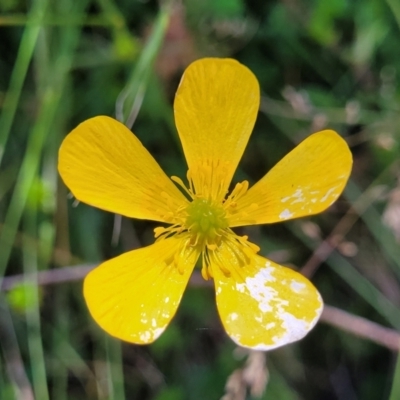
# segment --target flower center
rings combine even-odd
[[[225,210],[221,205],[213,203],[212,200],[197,198],[190,203],[186,209],[187,217],[184,225],[191,236],[191,244],[194,245],[200,244],[201,246],[205,246],[210,249],[215,249],[218,245],[220,239],[224,230],[229,226]]]
[[[237,209],[237,200],[247,192],[249,182],[245,181],[237,184],[231,193],[227,197],[223,185],[220,180],[215,177],[211,179],[211,175],[219,175],[209,164],[198,166],[195,172],[189,170],[187,174],[188,182],[188,188],[179,177],[174,176],[170,178],[187,194],[190,201],[186,205],[170,212],[173,216],[172,225],[165,227],[158,227],[154,229],[155,237],[157,241],[173,236],[180,237],[182,241],[182,245],[176,257],[181,258],[194,251],[201,255],[202,261],[201,275],[207,280],[213,277],[213,266],[220,269],[227,276],[234,275],[237,281],[241,281],[239,270],[244,266],[249,266],[255,263],[255,254],[260,250],[258,246],[248,241],[248,236],[237,236],[229,227],[238,215]],[[185,263],[175,262],[182,274]],[[221,257],[221,249],[232,258]],[[241,214],[240,219],[246,216]],[[196,186],[194,180],[194,175],[196,179]]]

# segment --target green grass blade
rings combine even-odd
[[[397,357],[397,361],[393,377],[393,381],[390,395],[389,400],[396,400],[400,399],[400,354],[398,354]]]
[[[60,53],[56,59],[51,80],[47,87],[44,89],[41,103],[39,107],[37,120],[30,133],[26,150],[9,207],[7,211],[3,228],[0,234],[0,252],[2,256],[0,259],[0,283],[4,274],[11,252],[12,247],[32,183],[39,167],[41,154],[46,141],[46,137],[51,133],[51,128],[62,97],[65,82],[67,78],[72,62],[72,57],[79,38],[80,28],[69,28],[64,31],[63,41],[60,45]],[[75,12],[80,14],[83,10],[86,2],[80,2],[79,7]]]
[[[371,206],[360,215],[360,219],[367,225],[371,234],[375,239],[390,265],[399,278],[400,280],[400,248],[393,234],[382,222],[382,217],[375,207]],[[353,181],[349,180],[346,188],[344,192],[344,195],[350,203],[353,203],[361,196],[362,192]]]
[[[124,384],[123,365],[121,343],[113,338],[112,338],[105,334],[106,348],[106,354],[108,373],[108,384],[109,390],[110,400],[125,400]]]
[[[37,273],[38,267],[38,255],[36,241],[32,240],[37,235],[37,217],[36,206],[28,207],[24,220],[24,232],[28,235],[24,235],[23,248],[23,258],[24,272],[28,277],[29,283],[25,283],[25,298],[30,300],[25,306],[25,312],[27,323],[27,336],[30,359],[33,385],[36,399],[49,400],[49,395],[47,387],[46,369],[41,334],[40,311],[39,286],[36,284],[32,284],[32,278]]]
[[[117,101],[116,108],[116,115],[117,119],[125,123],[130,129],[136,117],[142,101],[149,79],[153,67],[154,61],[158,53],[164,38],[165,33],[168,26],[170,14],[170,6],[165,5],[160,11],[154,25],[152,33],[146,45],[140,55],[137,63],[125,87],[122,91]]]
[[[28,22],[23,34],[19,48],[15,64],[11,76],[9,88],[6,94],[0,118],[0,165],[13,122],[20,98],[21,92],[26,75],[41,28],[41,21],[43,18],[48,4],[48,0],[39,0],[34,2],[28,17]]]

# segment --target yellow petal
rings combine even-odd
[[[111,335],[126,341],[139,344],[151,343],[159,337],[174,316],[198,256],[191,246],[184,250],[182,239],[171,238],[157,242],[153,245],[126,253],[104,263],[89,273],[84,282],[84,296],[91,315],[100,326]]]
[[[236,268],[236,273],[228,277],[222,273],[220,269],[213,267],[216,290],[216,298],[219,314],[225,329],[234,342],[241,346],[261,350],[270,350],[301,339],[311,330],[316,323],[322,311],[323,305],[320,295],[313,285],[302,275],[288,268],[283,267],[259,256],[255,256],[255,265],[239,267],[231,264],[233,260],[226,249],[221,249],[222,253],[220,258],[227,260],[226,268]],[[241,281],[232,277],[238,274],[242,276]]]
[[[250,70],[235,60],[229,59],[206,58],[194,62],[185,71],[176,94],[174,105],[175,120],[186,158],[194,183],[197,193],[201,192],[206,195],[204,187],[219,186],[215,189],[221,196],[225,195],[237,166],[245,148],[254,125],[259,106],[260,95],[258,82]]]
[[[351,173],[352,157],[348,144],[335,132],[328,129],[311,135],[288,154],[242,197],[238,199],[235,212],[229,220],[231,226],[238,226],[256,224],[271,223],[319,213],[329,207],[341,194]]]
[[[174,222],[172,212],[187,202],[184,196],[169,178],[165,174],[154,159],[131,131],[118,121],[105,116],[98,116],[85,121],[76,128],[64,139],[59,152],[59,171],[62,179],[77,199],[96,207],[130,217],[167,222]]]

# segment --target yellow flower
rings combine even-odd
[[[245,237],[236,235],[230,228],[248,225],[272,223],[319,213],[331,205],[342,192],[351,171],[352,159],[348,146],[337,133],[327,130],[311,135],[286,156],[256,184],[250,188],[247,181],[241,182],[228,194],[229,185],[252,131],[259,107],[259,84],[249,69],[234,60],[209,58],[196,61],[186,69],[176,94],[174,105],[175,120],[188,166],[187,186],[177,177],[168,178],[137,138],[124,125],[109,117],[99,116],[83,122],[66,137],[59,152],[59,171],[65,183],[77,199],[93,206],[129,217],[158,221],[168,225],[155,229],[156,244],[129,252],[105,262],[88,274],[84,282],[84,296],[91,314],[98,324],[111,335],[126,341],[141,344],[151,343],[160,336],[174,316],[196,262],[201,257],[201,271],[204,279],[214,279],[218,311],[226,332],[239,345],[255,349],[269,350],[300,339],[317,323],[323,306],[319,293],[305,277],[258,255],[259,248]]]

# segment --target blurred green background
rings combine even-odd
[[[396,363],[400,324],[400,171],[399,167],[400,119],[400,2],[396,0],[194,0],[169,2],[138,0],[0,0],[0,279],[5,276],[0,294],[0,399],[68,399],[241,400],[258,398],[272,400],[353,400],[400,399],[400,363]],[[258,121],[234,180],[256,181],[283,156],[310,133],[328,127],[337,130],[348,142],[354,154],[354,170],[346,191],[335,205],[320,216],[274,225],[243,229],[261,248],[261,254],[310,275],[328,305],[347,311],[345,324],[352,334],[333,324],[330,312],[303,341],[267,353],[251,353],[237,348],[224,333],[214,304],[213,289],[194,282],[186,293],[174,321],[158,341],[149,346],[128,345],[105,335],[90,318],[82,297],[82,277],[91,265],[153,241],[153,222],[127,220],[73,201],[57,174],[57,151],[62,140],[79,122],[98,114],[117,116],[133,125],[133,130],[169,175],[185,176],[186,168],[173,120],[172,101],[183,70],[192,61],[203,56],[232,57],[249,67],[261,82],[262,100]],[[374,335],[393,343],[383,345],[367,339]]]

